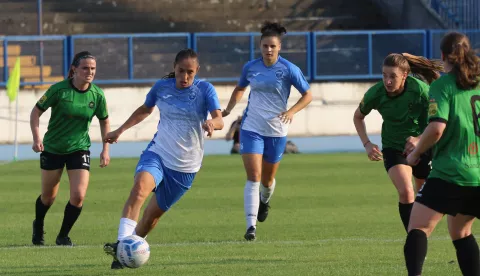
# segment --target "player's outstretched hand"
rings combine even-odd
[[[119,138],[121,134],[119,130],[117,128],[117,130],[107,133],[104,138],[104,142],[112,144],[115,143],[117,143],[118,139]]]
[[[103,168],[109,165],[110,161],[110,159],[109,152],[104,150],[103,150],[100,155],[100,167]]]
[[[382,157],[383,155],[378,146],[378,145],[368,142],[368,144],[364,146],[367,153],[368,157],[371,161],[380,161],[384,159]]]
[[[202,126],[203,129],[207,132],[207,136],[209,137],[213,137],[212,136],[214,129],[214,125],[212,121],[211,120],[207,120],[207,122],[206,120]]]
[[[39,152],[43,152],[44,150],[44,148],[42,140],[38,140],[40,141],[34,141],[32,147],[33,151],[37,153]]]

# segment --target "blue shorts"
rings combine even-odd
[[[264,160],[268,162],[273,164],[278,162],[282,159],[285,149],[287,140],[287,136],[281,137],[266,137],[254,132],[241,129],[240,134],[240,150],[241,154],[263,154]]]
[[[149,172],[154,178],[156,187],[154,191],[159,208],[166,212],[171,207],[184,195],[186,191],[190,189],[196,173],[185,173],[172,170],[164,166],[160,156],[153,152],[146,150],[141,155],[135,171],[135,175],[141,172]]]

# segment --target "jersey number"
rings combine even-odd
[[[85,153],[82,157],[84,161],[84,163],[90,163],[90,156],[86,154]]]
[[[476,135],[480,137],[480,130],[479,119],[480,117],[477,111],[476,104],[477,101],[480,101],[480,95],[473,95],[470,100],[471,104],[473,119],[474,130]]]

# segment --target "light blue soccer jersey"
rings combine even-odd
[[[220,109],[219,101],[214,86],[206,81],[195,80],[190,87],[183,89],[177,89],[175,85],[175,78],[160,80],[154,85],[146,96],[145,105],[149,107],[157,106],[160,111],[160,120],[157,128],[157,132],[152,141],[146,149],[156,153],[161,157],[164,164],[167,168],[180,172],[191,173],[198,172],[201,166],[204,152],[204,131],[201,126],[206,120],[209,112]]]
[[[244,66],[238,86],[243,87],[251,86],[247,108],[245,112],[242,124],[242,129],[254,132],[267,137],[282,137],[287,135],[288,131],[288,124],[283,124],[278,116],[283,112],[287,111],[287,103],[292,85],[302,94],[309,90],[310,86],[301,71],[296,65],[279,56],[277,63],[269,67],[264,64],[262,58],[257,59],[249,62]]]

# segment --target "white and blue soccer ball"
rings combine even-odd
[[[135,235],[131,235],[120,241],[117,247],[117,258],[122,265],[129,268],[138,268],[145,264],[148,260],[150,255],[150,249],[149,245],[145,239],[139,236]]]

